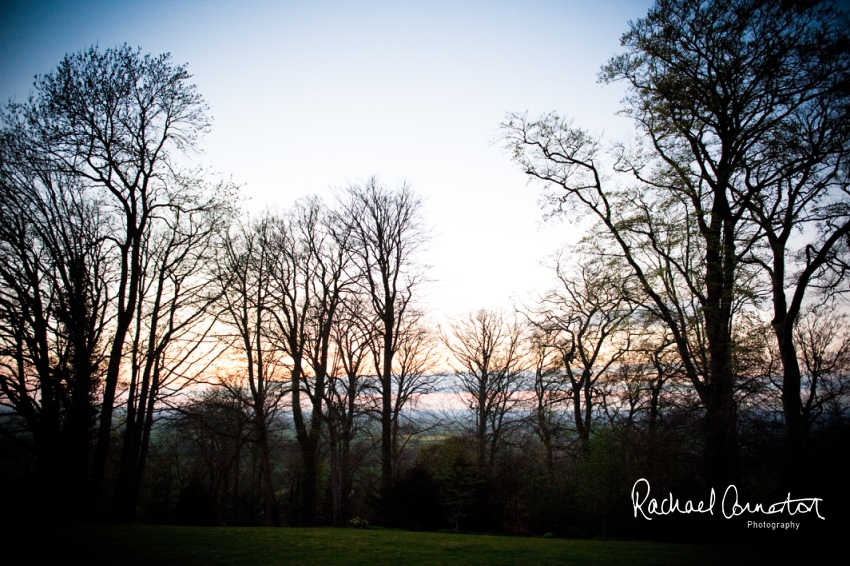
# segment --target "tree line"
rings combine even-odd
[[[68,54],[53,72],[37,77],[30,99],[3,107],[0,140],[0,425],[7,461],[3,498],[21,512],[53,519],[295,525],[376,523],[414,528],[574,534],[640,533],[628,519],[628,489],[638,476],[687,493],[736,482],[763,494],[808,487],[846,439],[850,331],[841,309],[850,230],[847,191],[850,120],[850,44],[845,17],[828,2],[784,4],[751,0],[660,1],[621,39],[626,52],[602,67],[601,82],[626,81],[625,114],[636,122],[636,140],[611,146],[558,115],[509,114],[502,126],[504,144],[524,173],[543,183],[549,214],[585,219],[589,233],[579,244],[552,257],[553,288],[516,304],[512,313],[483,307],[438,325],[420,308],[427,270],[419,258],[430,237],[421,199],[406,182],[391,188],[374,177],[340,190],[331,204],[311,196],[284,210],[247,215],[238,210],[237,188],[192,165],[192,153],[210,127],[208,109],[184,65],[125,46]],[[454,396],[441,411],[424,410],[419,403],[435,392]]]

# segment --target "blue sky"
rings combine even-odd
[[[537,186],[529,186],[497,142],[498,126],[508,111],[528,111],[533,115],[553,110],[576,118],[576,124],[615,139],[628,136],[632,125],[615,115],[624,92],[620,85],[597,85],[597,70],[619,50],[619,39],[630,21],[644,16],[651,1],[443,2],[322,1],[312,2],[4,2],[0,8],[0,101],[26,99],[35,75],[51,71],[65,54],[96,44],[103,48],[126,42],[150,53],[170,52],[176,63],[186,63],[214,118],[212,132],[202,141],[203,159],[212,169],[242,185],[248,208],[285,207],[308,193],[331,198],[335,189],[375,174],[390,186],[404,178],[426,199],[425,214],[435,238],[421,259],[430,266],[431,283],[422,303],[439,318],[483,307],[511,307],[512,299],[547,287],[552,276],[538,263],[578,235],[571,224],[541,225]]]

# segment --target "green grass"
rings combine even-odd
[[[35,557],[49,555],[60,560],[52,563],[155,565],[248,565],[299,564],[314,566],[331,565],[338,566],[353,565],[376,566],[384,564],[403,565],[542,565],[675,564],[713,564],[760,563],[764,559],[763,550],[645,542],[572,540],[410,532],[389,530],[202,527],[144,526],[108,526],[54,526],[46,531],[41,528],[28,532],[34,541],[27,545]],[[37,539],[44,536],[53,543],[46,545]],[[39,559],[36,563],[50,563]]]

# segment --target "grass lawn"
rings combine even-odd
[[[129,526],[55,526],[47,529],[35,528],[27,533],[32,542],[27,545],[34,559],[52,557],[66,563],[91,565],[112,564],[145,565],[246,565],[301,564],[313,566],[332,565],[336,566],[353,565],[375,566],[383,564],[404,565],[537,565],[677,564],[730,564],[761,563],[770,557],[764,555],[764,549],[704,546],[625,541],[594,541],[410,532],[383,530],[272,528]],[[38,559],[33,563],[49,563]]]

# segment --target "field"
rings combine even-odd
[[[34,558],[54,557],[65,562],[70,558],[79,558],[85,561],[69,561],[88,565],[115,564],[142,565],[252,565],[297,564],[346,566],[351,565],[377,566],[382,564],[451,565],[524,565],[693,564],[735,564],[760,563],[777,557],[765,555],[765,549],[689,545],[625,541],[595,541],[411,532],[386,530],[199,527],[144,526],[74,526],[42,528],[26,531],[28,535],[55,542],[47,545],[34,538],[26,544]]]

